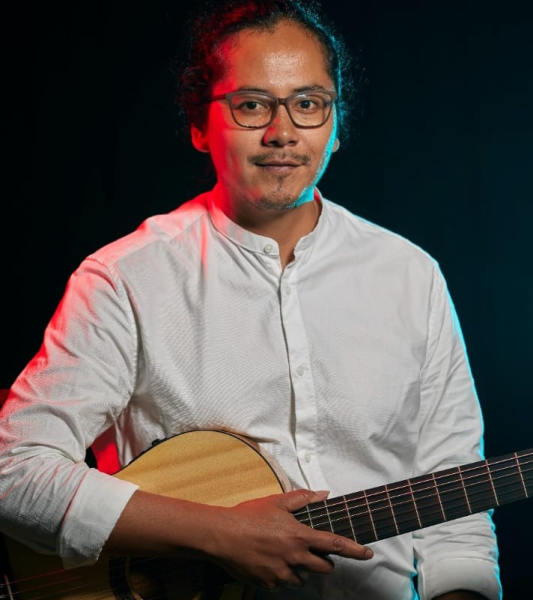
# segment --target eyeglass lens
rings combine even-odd
[[[264,127],[270,122],[277,103],[276,98],[256,92],[243,91],[233,94],[231,101],[231,106],[234,118],[239,125],[246,127]],[[295,124],[305,127],[316,127],[322,125],[328,119],[333,101],[330,95],[320,92],[310,92],[294,95],[287,99],[286,106]]]

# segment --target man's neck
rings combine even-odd
[[[241,227],[253,233],[270,238],[276,241],[279,247],[282,269],[294,259],[294,249],[301,238],[309,234],[317,225],[321,210],[320,200],[313,199],[293,208],[278,210],[241,204],[241,210],[236,210],[234,205],[224,201],[220,207],[226,215],[230,219]]]

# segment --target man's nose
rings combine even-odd
[[[273,120],[266,129],[263,138],[263,143],[268,146],[277,146],[281,147],[287,145],[294,145],[298,143],[300,134],[299,130],[292,121],[285,105],[279,105]]]

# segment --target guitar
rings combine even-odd
[[[316,529],[331,531],[365,544],[410,532],[529,497],[533,494],[533,449],[489,459],[314,503],[293,513],[299,521]],[[4,540],[11,569],[11,573],[4,573],[0,582],[0,598],[7,600],[245,600],[253,598],[253,590],[230,579],[222,570],[207,562],[178,559],[134,558],[101,558],[95,566],[64,570],[58,558],[37,554],[6,536]],[[144,491],[220,506],[233,506],[241,502],[289,490],[290,486],[281,469],[252,442],[234,434],[214,431],[197,431],[181,434],[159,443],[143,454],[114,476],[138,484]]]

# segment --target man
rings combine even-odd
[[[337,147],[341,94],[337,47],[327,30],[294,1],[234,2],[213,13],[197,41],[183,84],[194,147],[210,154],[217,174],[217,187],[167,215],[149,219],[138,231],[89,256],[72,277],[63,300],[46,333],[43,348],[14,385],[2,422],[2,530],[41,551],[60,554],[67,566],[93,563],[102,552],[202,557],[215,561],[240,580],[271,590],[271,598],[414,598],[411,580],[417,563],[421,598],[499,598],[496,552],[490,518],[482,515],[382,541],[372,551],[352,541],[299,524],[290,513],[328,495],[326,491],[296,491],[222,508],[153,495],[84,465],[84,451],[92,442],[100,462],[113,451],[122,467],[157,440],[193,429],[220,429],[250,436],[279,461],[295,488],[326,490],[337,495],[479,459],[481,427],[479,411],[456,317],[439,270],[432,259],[405,240],[364,221],[323,199],[315,186]]]

